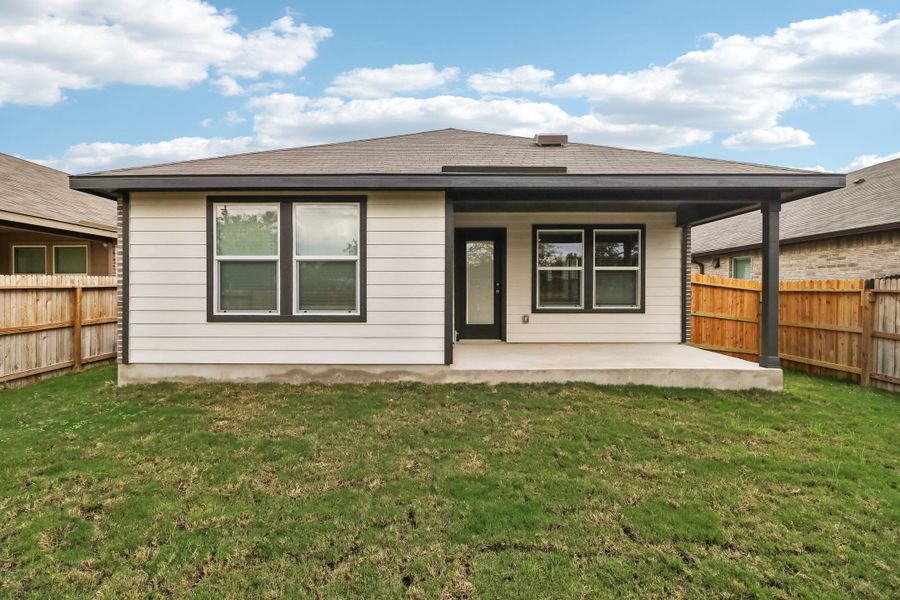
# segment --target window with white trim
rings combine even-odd
[[[12,274],[46,274],[47,265],[46,258],[46,246],[42,245],[12,245]]]
[[[567,309],[583,307],[584,237],[584,230],[550,229],[538,229],[536,235],[536,307],[546,309]]]
[[[279,314],[279,203],[254,204],[238,202],[214,204],[214,266],[215,312],[219,314]]]
[[[533,225],[533,290],[532,311],[548,313],[625,312],[644,312],[645,247],[645,225],[567,225]]]
[[[752,278],[752,273],[751,268],[752,262],[750,256],[746,256],[742,257],[735,257],[731,259],[731,278],[744,279],[748,280]]]
[[[360,204],[337,202],[303,202],[294,204],[294,257],[294,301],[296,314],[315,314],[334,315],[359,314],[360,275]]]
[[[211,322],[366,322],[366,195],[324,195],[208,196],[207,204],[207,320]]]
[[[54,274],[87,274],[88,270],[88,245],[53,245],[53,270]]]
[[[593,307],[598,308],[635,308],[639,306],[641,280],[640,276],[641,264],[641,231],[637,229],[593,229]]]

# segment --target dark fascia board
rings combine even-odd
[[[782,239],[779,241],[782,246],[860,235],[897,230],[900,230],[900,222],[879,225],[862,227],[853,229],[821,233]],[[692,252],[692,258],[702,258],[719,255],[758,249],[762,246],[761,242],[749,244],[699,252]]]
[[[455,189],[485,190],[498,189],[521,190],[594,190],[598,189],[709,190],[731,190],[738,188],[789,190],[791,194],[811,195],[845,187],[845,176],[832,174],[648,174],[627,175],[535,174],[442,174],[351,174],[329,175],[163,175],[145,176],[123,175],[82,175],[70,177],[70,187],[76,190],[107,194],[118,191],[214,190],[320,190],[331,189],[350,190],[393,189],[444,190]]]
[[[48,227],[32,224],[0,219],[0,226],[61,236],[70,238],[91,240],[100,242],[116,244],[117,240],[117,235],[115,231],[110,231],[108,235],[99,235],[80,232],[62,228]]]

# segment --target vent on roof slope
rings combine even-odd
[[[565,134],[535,134],[534,139],[535,144],[542,147],[553,146],[565,146],[568,142],[568,136]]]

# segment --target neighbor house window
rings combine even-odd
[[[731,260],[732,275],[731,276],[738,279],[751,279],[751,257],[736,257]]]
[[[583,306],[584,237],[584,231],[537,229],[536,270],[537,274],[536,291],[538,308],[558,309],[563,308],[579,308]]]
[[[53,270],[54,274],[87,274],[88,270],[88,250],[87,245],[57,245],[53,247]]]
[[[359,203],[295,203],[294,208],[294,260],[296,311],[301,314],[340,314],[357,313],[359,308],[360,207]]]
[[[365,243],[366,204],[364,196],[286,196],[244,197],[219,196],[210,198],[207,213],[209,225],[207,263],[211,276],[209,280],[208,321],[289,321],[316,322],[365,321],[366,248]]]
[[[594,236],[594,282],[594,308],[611,307],[638,307],[640,295],[641,245],[641,230],[602,230],[594,229]]]
[[[563,226],[534,226],[534,247],[533,311],[540,312],[643,312],[643,296],[645,229],[643,225],[569,225]]]
[[[12,246],[13,260],[12,270],[13,274],[46,274],[46,246],[33,245]]]
[[[279,204],[253,204],[236,202],[216,204],[214,208],[214,240],[215,250],[216,312],[224,314],[277,314],[279,307]]]

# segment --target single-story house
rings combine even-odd
[[[862,278],[877,278],[900,273],[900,159],[894,159],[847,174],[847,187],[784,205],[781,217],[781,234],[780,275],[783,280]],[[760,280],[762,268],[760,217],[759,213],[748,213],[692,228],[692,264],[694,271],[719,276]]]
[[[568,142],[566,135],[540,135],[530,138],[447,129],[408,135],[254,153],[72,176],[72,188],[117,199],[121,224],[121,383],[169,379],[191,380],[364,381],[383,379],[435,381],[580,381],[716,387],[780,387],[776,320],[778,265],[777,242],[767,244],[760,365],[688,347],[689,235],[691,225],[745,211],[762,211],[766,240],[777,240],[780,204],[843,186],[844,176]]]
[[[110,275],[114,273],[115,248],[117,238],[116,203],[108,199],[70,189],[68,175],[60,171],[5,154],[0,153],[0,275],[19,274],[65,274]]]

